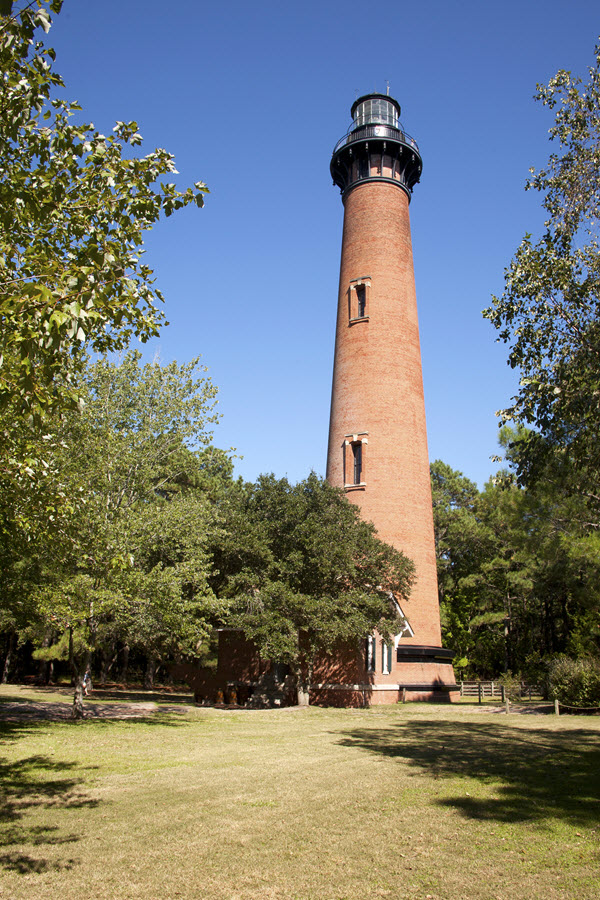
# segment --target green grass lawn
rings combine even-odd
[[[158,711],[142,720],[86,720],[81,723],[32,721],[0,723],[0,899],[135,900],[251,900],[333,900],[387,897],[417,900],[597,899],[600,892],[600,718],[506,715],[464,704],[455,707],[409,704],[385,709],[236,711],[200,709],[184,715]],[[0,687],[0,719],[3,700],[47,698],[43,693]]]

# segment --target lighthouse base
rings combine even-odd
[[[452,652],[436,647],[410,644],[397,646],[396,657],[388,674],[381,671],[368,672],[361,657],[356,651],[324,656],[319,660],[311,683],[310,702],[316,705],[347,707],[361,707],[375,705],[388,705],[400,702],[428,701],[433,702],[452,702],[460,697],[460,689],[456,682],[451,660],[453,656]]]
[[[423,683],[408,682],[382,685],[368,683],[358,684],[312,684],[310,692],[310,702],[314,705],[358,708],[379,705],[390,705],[402,702],[433,702],[444,703],[456,701],[460,695],[460,689],[457,684],[432,681]]]
[[[368,671],[368,659],[362,648],[340,647],[334,652],[321,654],[315,661],[309,684],[309,702],[314,705],[356,708],[416,701],[451,702],[461,696],[451,664],[452,652],[440,648],[402,643],[397,649],[389,671]],[[191,685],[198,703],[230,703],[253,706],[257,704],[280,706],[296,703],[295,682],[287,667],[261,658],[255,645],[245,639],[242,633],[233,629],[222,629],[219,634],[218,665],[214,668],[205,668],[188,665],[175,666],[172,674]],[[374,668],[382,668],[378,657]]]

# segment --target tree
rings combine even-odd
[[[102,358],[87,367],[82,383],[83,409],[63,416],[60,435],[60,457],[55,464],[73,508],[68,521],[69,539],[60,558],[43,548],[38,549],[37,633],[32,625],[28,634],[42,644],[49,628],[54,634],[53,645],[39,648],[38,659],[69,658],[76,683],[75,714],[82,714],[82,681],[96,648],[117,636],[140,648],[156,661],[164,654],[192,653],[208,634],[219,607],[208,583],[210,568],[209,543],[214,520],[207,498],[192,489],[207,467],[200,449],[209,442],[209,426],[216,421],[214,406],[215,389],[196,361],[183,365],[140,364],[140,353],[129,352],[118,365]]]
[[[591,658],[584,658],[575,660],[562,656],[554,660],[550,666],[549,675],[550,696],[564,705],[574,707],[598,707],[600,703],[600,660]]]
[[[598,226],[600,211],[600,44],[586,82],[561,69],[546,86],[539,85],[535,99],[556,113],[549,137],[559,145],[544,169],[533,173],[526,187],[541,192],[548,217],[542,237],[536,242],[526,234],[505,275],[505,292],[483,313],[500,332],[499,339],[510,345],[508,363],[521,371],[520,389],[511,406],[501,412],[502,419],[521,423],[532,428],[519,443],[514,459],[521,482],[530,483],[549,474],[550,465],[556,480],[561,480],[590,501],[594,514],[593,526],[599,525],[600,497],[597,474],[600,469],[600,445],[597,438],[600,423],[600,256]]]
[[[600,576],[598,535],[584,531],[580,523],[582,499],[558,488],[553,479],[538,480],[534,485],[524,489],[507,469],[499,472],[480,493],[464,476],[438,461],[432,465],[434,515],[444,640],[471,671],[480,677],[494,677],[501,671],[522,671],[535,680],[543,676],[543,662],[566,650],[576,656],[597,653],[600,646]],[[509,464],[523,434],[506,428],[501,432]]]
[[[128,646],[145,654],[147,662],[145,685],[151,689],[157,665],[167,660],[198,656],[199,649],[208,642],[213,626],[223,615],[223,604],[216,599],[209,585],[211,569],[210,545],[216,526],[212,507],[203,493],[192,490],[176,494],[168,499],[162,498],[137,510],[131,523],[130,542],[134,563],[127,571],[123,580],[127,593],[127,602],[118,606],[111,626]]]
[[[480,664],[488,651],[481,652],[488,642],[485,636],[479,635],[476,649],[471,621],[479,611],[478,598],[473,596],[473,592],[465,588],[465,579],[478,570],[489,551],[490,536],[488,530],[479,513],[480,495],[476,485],[462,474],[441,461],[437,460],[430,465],[441,624],[444,645],[453,649],[455,653],[455,666],[459,668]]]
[[[296,485],[272,476],[261,476],[255,484],[234,483],[219,510],[224,532],[214,549],[214,592],[233,603],[227,623],[238,628],[257,646],[262,656],[289,665],[296,679],[299,702],[306,702],[315,658],[342,646],[353,647],[377,628],[383,636],[398,630],[399,615],[390,595],[408,596],[414,566],[398,551],[378,540],[372,525],[361,520],[358,509],[337,490],[313,474]]]
[[[73,380],[84,345],[100,353],[123,349],[134,335],[144,341],[159,331],[161,293],[153,287],[152,270],[143,263],[142,235],[162,216],[193,202],[202,207],[205,186],[199,182],[181,193],[173,183],[156,183],[176,172],[173,157],[162,148],[138,158],[128,151],[143,142],[135,122],[117,122],[110,136],[103,135],[90,124],[74,124],[79,106],[55,96],[64,83],[54,69],[55,52],[36,39],[36,29],[50,30],[50,13],[59,13],[62,0],[36,0],[0,18],[0,193],[0,294],[1,338],[0,401],[22,413],[38,416],[47,410],[78,402],[77,387]]]
[[[161,218],[191,203],[202,206],[206,187],[200,182],[181,192],[171,180],[176,172],[173,157],[162,148],[138,157],[134,151],[142,142],[135,122],[118,122],[108,137],[89,124],[77,124],[80,107],[58,96],[64,82],[54,68],[55,53],[38,39],[39,31],[49,32],[52,15],[59,13],[63,0],[32,0],[15,5],[5,1],[0,8],[0,432],[0,536],[7,541],[34,540],[48,508],[56,518],[65,497],[49,493],[52,437],[51,414],[79,406],[81,400],[78,379],[86,349],[99,353],[124,349],[134,335],[143,341],[156,334],[164,317],[158,306],[163,298],[154,285],[153,273],[143,260],[143,234]]]

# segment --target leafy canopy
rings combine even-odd
[[[519,671],[536,681],[544,676],[542,662],[565,650],[576,657],[599,653],[600,646],[600,543],[598,533],[588,530],[582,522],[586,501],[550,477],[541,478],[529,488],[522,487],[508,470],[499,471],[481,493],[471,481],[438,460],[431,467],[433,503],[443,641],[456,652],[458,665],[479,677],[496,677],[501,670]],[[509,464],[525,433],[504,428],[501,433]]]
[[[64,82],[54,68],[55,53],[38,39],[38,30],[49,31],[52,15],[60,11],[62,0],[36,0],[14,10],[4,2],[0,19],[0,336],[0,405],[36,419],[49,410],[76,404],[80,397],[72,376],[79,370],[83,345],[99,354],[124,348],[134,335],[143,341],[156,334],[163,316],[158,307],[162,295],[154,286],[152,270],[143,262],[143,235],[159,218],[192,203],[202,207],[206,187],[200,182],[181,192],[171,180],[176,171],[172,155],[161,148],[139,157],[130,152],[143,142],[135,122],[117,122],[109,136],[101,133],[91,124],[77,124],[79,106],[58,96]]]
[[[536,99],[556,114],[549,138],[557,145],[545,168],[533,173],[526,187],[541,192],[547,217],[544,232],[538,242],[526,234],[505,275],[505,292],[483,313],[500,332],[499,339],[510,345],[508,363],[522,373],[520,389],[511,406],[501,412],[503,421],[513,420],[533,428],[520,443],[516,463],[521,480],[530,481],[541,476],[550,462],[561,477],[569,470],[578,474],[573,486],[600,508],[597,473],[600,468],[600,444],[597,439],[600,421],[600,251],[598,246],[600,213],[600,44],[586,82],[561,69],[546,85],[538,85]]]
[[[61,548],[57,540],[45,540],[30,549],[27,568],[17,556],[1,583],[16,626],[37,645],[46,645],[39,658],[60,658],[68,653],[81,679],[93,652],[121,642],[155,659],[193,653],[209,634],[220,606],[210,586],[210,546],[216,528],[214,511],[201,484],[213,477],[211,457],[217,468],[228,471],[221,454],[206,450],[216,416],[214,409],[216,390],[196,360],[184,365],[141,364],[140,353],[129,352],[119,364],[102,358],[87,366],[81,378],[84,409],[65,413],[59,424],[53,468],[67,496],[73,498],[72,509],[64,525],[66,532]],[[23,594],[34,600],[28,623],[17,615]]]
[[[291,664],[297,670],[303,658],[310,661],[318,651],[330,651],[340,642],[354,644],[378,628],[382,634],[392,634],[399,624],[397,609],[389,597],[392,592],[400,598],[409,595],[414,566],[403,554],[376,538],[374,526],[361,520],[358,509],[337,490],[314,474],[295,485],[271,475],[260,477],[256,484],[235,483],[220,511],[224,532],[214,553],[216,593],[231,600],[233,609],[228,621],[255,642],[264,657]]]

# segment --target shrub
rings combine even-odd
[[[511,702],[517,702],[521,697],[521,678],[520,674],[515,675],[510,671],[500,676],[499,681],[504,689],[504,696],[508,698]]]
[[[556,659],[551,663],[549,675],[551,697],[568,706],[582,707],[589,706],[600,706],[600,661],[591,657],[574,660],[564,656]]]

